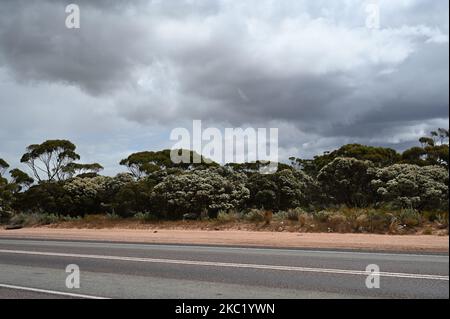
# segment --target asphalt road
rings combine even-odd
[[[165,298],[188,299],[222,298],[239,299],[262,298],[266,299],[333,298],[449,298],[449,255],[404,254],[342,251],[325,251],[195,246],[158,245],[88,242],[0,239],[0,298]],[[70,289],[66,288],[66,267],[70,264],[76,264],[80,270],[80,289]],[[380,272],[380,288],[368,289],[366,285],[367,276],[366,267],[373,264],[378,265]]]

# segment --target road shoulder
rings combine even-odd
[[[169,230],[165,229],[157,230],[111,229],[56,229],[40,227],[38,228],[28,228],[17,230],[6,230],[0,229],[0,238],[72,240],[102,241],[140,243],[163,244],[217,245],[222,246],[240,246],[284,248],[331,249],[343,249],[377,251],[415,252],[449,253],[449,236],[403,235],[345,234],[264,232],[238,231],[212,231],[190,230]]]

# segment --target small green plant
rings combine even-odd
[[[82,219],[82,217],[80,216],[60,216],[60,221],[65,222],[81,221]]]
[[[295,208],[295,209],[288,210],[287,219],[291,221],[299,221],[299,218],[301,215],[306,213],[303,209],[299,208]]]
[[[157,217],[149,212],[139,212],[141,213],[137,213],[134,215],[134,219],[144,222],[150,222],[157,221],[158,219]]]
[[[339,232],[344,232],[347,230],[348,226],[347,218],[345,215],[340,213],[337,213],[330,216],[329,215],[328,222],[328,226],[332,231]]]
[[[222,223],[230,223],[235,221],[238,220],[238,217],[236,213],[234,212],[219,211],[217,218],[217,222]]]
[[[60,222],[61,218],[56,214],[42,213],[32,213],[30,214],[20,213],[14,215],[10,220],[11,225],[31,226],[44,225],[48,225]]]
[[[449,214],[447,213],[441,213],[443,214],[438,214],[435,222],[438,226],[438,228],[443,229],[445,229],[449,227]]]
[[[284,211],[281,211],[277,212],[277,213],[273,215],[273,220],[276,221],[283,221],[288,220],[288,212]]]
[[[432,227],[427,226],[423,231],[423,233],[421,234],[426,235],[431,235],[433,234],[433,230]]]
[[[397,216],[399,223],[407,227],[413,227],[420,226],[422,223],[422,217],[420,213],[417,210],[413,209],[404,209],[400,211],[400,212]]]
[[[115,213],[108,213],[106,216],[107,219],[110,220],[120,220],[121,218],[120,216]]]
[[[314,214],[314,218],[318,221],[322,223],[324,223],[328,222],[329,218],[335,213],[328,211],[320,211]]]
[[[59,216],[54,214],[45,214],[45,213],[37,216],[38,224],[41,225],[49,225],[51,224],[58,223],[60,220]]]
[[[261,222],[265,221],[265,211],[260,210],[256,209],[252,209],[245,217],[248,221],[255,222]]]

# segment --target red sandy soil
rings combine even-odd
[[[311,233],[269,232],[258,232],[241,230],[209,231],[202,230],[140,229],[69,229],[42,227],[37,228],[27,228],[16,230],[6,230],[0,229],[0,238],[12,237],[16,238],[37,239],[76,240],[110,241],[119,242],[175,244],[190,244],[213,245],[297,248],[335,249],[353,249],[406,252],[434,252],[449,253],[449,236],[403,235],[343,234]]]

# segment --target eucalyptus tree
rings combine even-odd
[[[71,178],[75,176],[88,177],[94,177],[99,174],[98,173],[104,169],[103,166],[97,163],[87,164],[76,163],[72,162],[63,167],[62,171],[65,175],[66,177]]]
[[[11,179],[12,177],[11,183],[16,185],[16,188],[19,192],[24,189],[28,189],[34,182],[34,179],[31,177],[26,173],[21,170],[16,168],[10,171]]]
[[[218,166],[218,164],[209,160],[193,151],[190,151],[190,161],[187,163],[174,163],[171,158],[171,154],[172,150],[164,150],[155,152],[149,151],[134,153],[127,157],[127,158],[120,161],[120,165],[126,166],[131,174],[136,178],[140,179],[145,176],[148,176],[154,173],[173,168],[183,170],[188,170],[201,167],[213,167]],[[194,163],[194,158],[200,158],[200,163]]]
[[[6,171],[9,167],[9,165],[4,159],[0,158],[0,177],[3,176]]]
[[[75,152],[76,146],[71,142],[67,140],[49,140],[39,144],[34,144],[27,147],[26,152],[21,158],[21,162],[26,164],[31,170],[34,176],[38,182],[46,180],[50,182],[63,180],[65,176],[64,169],[65,167],[75,161],[80,159],[80,156]]]

